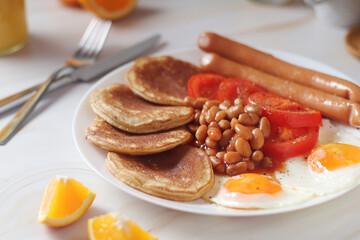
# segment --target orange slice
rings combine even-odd
[[[85,8],[94,13],[101,18],[106,19],[114,20],[122,18],[126,16],[132,12],[136,6],[137,2],[137,0],[78,0],[80,4],[81,5]]]
[[[130,240],[159,240],[155,237],[149,233],[143,230],[133,221],[124,216],[122,216],[118,213],[110,213],[108,214],[89,219],[88,222],[88,232],[90,240],[105,240],[109,239]]]
[[[62,3],[70,6],[75,6],[79,5],[78,2],[78,0],[60,0]]]
[[[78,220],[86,211],[92,203],[96,195],[87,188],[82,185],[82,184],[71,178],[63,176],[55,176],[50,182],[47,186],[43,198],[38,218],[38,221],[52,226],[65,226],[70,224]]]

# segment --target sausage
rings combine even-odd
[[[354,102],[334,95],[329,94],[319,90],[315,89],[265,73],[258,70],[238,63],[222,57],[213,53],[208,53],[203,56],[200,63],[202,70],[221,74],[226,76],[247,79],[261,86],[266,90],[292,100],[310,108],[320,111],[323,115],[332,119],[344,122],[353,126],[360,126],[360,104]]]
[[[205,32],[198,37],[198,46],[203,50],[207,52],[213,52],[232,60],[248,66],[252,67],[280,78],[286,79],[332,94],[360,103],[360,87],[353,83],[343,79],[308,69],[291,64],[276,58],[269,54],[257,50],[242,44],[213,33]]]

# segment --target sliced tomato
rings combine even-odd
[[[223,76],[218,74],[208,73],[201,73],[203,74],[198,74],[194,75],[189,79],[187,87],[188,87],[188,92],[189,96],[196,98],[199,97],[204,97],[210,99],[217,99],[218,97],[218,87],[221,81],[222,81],[226,78]]]
[[[319,133],[319,126],[312,127],[292,128],[281,127],[273,125],[271,125],[271,133],[269,137],[265,139],[265,142],[263,146],[263,150],[265,155],[276,159],[285,159],[309,153],[315,146],[317,142]]]
[[[239,97],[244,101],[246,101],[251,94],[264,91],[265,90],[258,85],[250,81],[242,79],[228,78],[220,83],[219,87],[218,96],[220,101],[224,101],[227,100],[232,101]]]
[[[278,126],[282,126],[290,128],[306,127],[310,127],[317,126],[321,125],[321,112],[307,108],[295,102],[272,93],[266,92],[252,94],[248,99],[249,102],[260,106],[263,108],[263,116],[266,116],[270,122],[270,123]]]

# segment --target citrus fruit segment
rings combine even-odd
[[[137,0],[78,0],[80,4],[81,5],[85,8],[94,13],[100,18],[114,20],[122,18],[126,16],[132,12],[136,6],[137,2]]]
[[[130,240],[158,240],[158,239],[142,229],[132,220],[128,218],[117,213],[110,213],[108,214],[89,219],[88,222],[88,229],[89,239],[94,240],[105,240],[109,239]]]
[[[70,6],[75,6],[79,5],[78,2],[78,0],[60,0],[62,3]]]
[[[86,211],[92,203],[96,195],[95,193],[91,192],[88,188],[84,187],[81,183],[71,178],[64,176],[55,176],[50,182],[47,186],[44,194],[39,213],[38,220],[39,222],[47,224],[51,226],[65,226],[70,224],[74,222],[80,218]]]

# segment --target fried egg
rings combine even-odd
[[[348,189],[358,183],[360,176],[360,139],[356,136],[359,136],[359,130],[354,128],[353,129],[347,128],[341,125],[336,126],[331,124],[329,120],[324,120],[323,125],[320,129],[319,138],[319,142],[317,146],[310,154],[307,158],[303,157],[297,157],[289,159],[285,162],[284,170],[274,172],[276,178],[282,186],[301,191],[313,194],[316,196],[323,196],[341,191],[342,190]]]
[[[313,195],[308,193],[295,191],[291,189],[281,186],[279,182],[268,176],[254,173],[245,173],[232,177],[216,176],[215,185],[212,190],[203,196],[203,198],[211,202],[225,207],[245,209],[266,209],[281,208],[302,203],[313,198]]]

